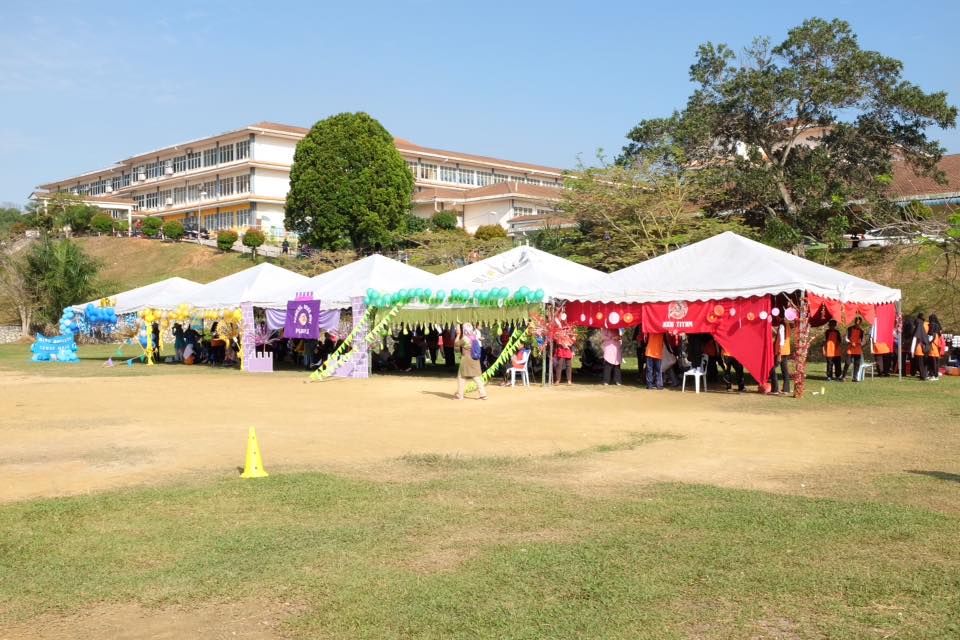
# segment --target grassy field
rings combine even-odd
[[[376,479],[353,473],[278,473],[258,481],[215,478],[119,490],[78,497],[32,500],[0,506],[0,629],[24,638],[53,621],[70,638],[71,620],[127,602],[168,619],[170,632],[190,637],[176,622],[179,612],[200,606],[214,618],[231,603],[253,603],[255,619],[270,622],[271,638],[960,638],[960,467],[917,461],[915,467],[877,477],[847,473],[816,497],[715,487],[708,482],[623,484],[599,490],[543,482],[544,467],[559,478],[583,462],[597,463],[675,438],[666,424],[662,433],[642,433],[588,447],[535,456],[415,454],[398,456],[379,468]],[[892,420],[922,439],[944,438],[935,448],[957,451],[954,426],[960,422],[960,386],[955,378],[928,384],[890,379],[862,384],[823,384],[828,393],[797,401],[741,396],[740,410],[796,420],[796,428],[841,414],[857,421]],[[171,366],[100,369],[103,346],[86,348],[95,356],[77,365],[25,365],[23,345],[0,347],[0,372],[64,375],[142,376],[189,372],[209,384],[241,374],[231,371]],[[629,389],[640,412],[649,392]],[[682,402],[701,402],[689,394]]]

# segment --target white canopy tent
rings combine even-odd
[[[147,308],[156,307],[163,308],[167,306],[175,306],[204,286],[199,283],[179,277],[172,277],[154,283],[109,296],[104,296],[111,300],[113,307],[118,315],[134,313]],[[77,311],[82,311],[89,304],[99,305],[100,299],[72,307]]]
[[[868,304],[894,303],[900,300],[901,292],[773,248],[730,232],[726,232],[618,271],[590,285],[586,290],[572,295],[567,299],[595,302],[642,303],[646,302],[701,301],[790,293],[798,290],[845,302]]]
[[[601,289],[606,286],[607,274],[529,246],[520,246],[441,275],[437,278],[444,289],[461,288],[471,290],[478,288],[506,287],[512,292],[522,286],[544,290],[544,300],[563,299],[588,291],[587,286],[593,286]]]
[[[321,309],[350,308],[352,298],[365,298],[368,289],[392,292],[402,288],[425,288],[436,289],[439,285],[438,276],[382,255],[375,254],[309,279],[310,287],[288,291],[291,300],[297,291],[307,290],[313,292],[313,298],[321,300]]]
[[[263,263],[208,283],[190,294],[176,301],[170,300],[167,304],[151,306],[170,309],[184,303],[198,309],[212,309],[236,307],[243,303],[250,303],[257,307],[276,309],[285,309],[289,298],[286,292],[306,291],[310,290],[310,278],[268,263]]]

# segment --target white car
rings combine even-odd
[[[911,244],[915,241],[915,237],[898,229],[889,228],[867,230],[864,234],[854,234],[850,236],[852,247],[856,248],[865,247],[899,245]]]

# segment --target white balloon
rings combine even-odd
[[[611,324],[615,324],[619,323],[620,319],[620,315],[617,311],[613,311],[609,314],[608,319]]]
[[[735,316],[736,314],[736,309],[731,307],[729,310],[730,317],[731,316]]]
[[[776,317],[780,315],[780,309],[775,307],[773,309],[772,307],[771,314],[775,317]]]
[[[768,319],[767,318],[768,315],[766,311],[761,311],[759,314],[759,318],[762,320]]]

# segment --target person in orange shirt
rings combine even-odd
[[[870,339],[871,351],[874,356],[877,374],[882,377],[889,377],[893,371],[894,357],[890,345],[885,342],[881,342],[877,341],[877,326],[875,323],[870,330]]]
[[[827,364],[827,381],[842,381],[842,375],[841,336],[840,332],[837,328],[837,321],[831,319],[828,323],[828,328],[824,336],[824,342],[823,351]]]
[[[646,347],[645,351],[646,365],[646,385],[647,389],[653,389],[655,385],[658,390],[663,390],[663,377],[661,368],[664,346],[664,333],[653,333],[646,336]]]
[[[779,372],[783,382],[782,389],[782,393],[786,394],[790,394],[790,375],[788,362],[791,354],[791,329],[785,320],[781,319],[773,328],[774,350],[774,367],[771,373],[770,380],[772,392],[776,394],[780,393],[777,374],[777,369],[779,364]]]
[[[936,314],[930,314],[928,325],[928,335],[930,343],[930,351],[927,363],[927,369],[930,373],[931,380],[940,380],[940,358],[945,348],[945,342],[943,338],[941,325]]]
[[[863,349],[864,332],[861,326],[861,319],[858,315],[854,320],[853,324],[847,329],[845,340],[847,344],[846,353],[848,358],[844,366],[843,373],[841,377],[842,382],[845,378],[851,362],[853,363],[853,369],[852,382],[859,382],[860,366],[862,361]]]

